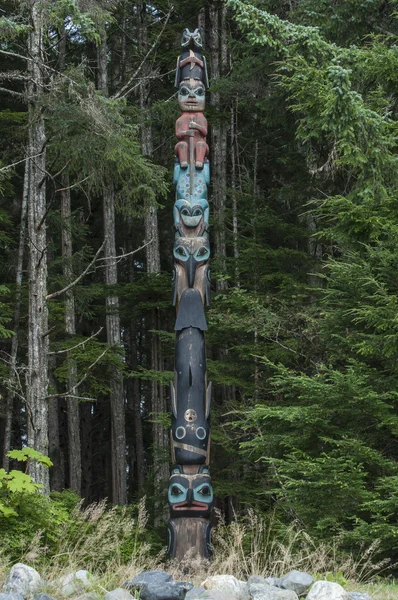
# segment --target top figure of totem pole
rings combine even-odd
[[[206,140],[208,128],[204,114],[206,90],[209,86],[205,58],[202,54],[202,39],[198,28],[192,33],[186,28],[182,36],[182,51],[177,61],[175,84],[178,89],[178,103],[181,113],[176,122],[176,135],[174,179],[176,194],[173,212],[175,232],[174,250],[173,303],[178,311],[175,325],[176,337],[174,379],[170,386],[172,417],[171,440],[173,467],[169,483],[168,497],[170,510],[169,533],[169,556],[181,560],[190,556],[210,557],[210,513],[213,500],[213,490],[209,469],[211,384],[207,382],[206,357],[204,332],[207,328],[204,306],[210,303],[210,274],[208,262],[210,258],[208,185],[210,181],[209,148]]]

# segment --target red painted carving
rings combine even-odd
[[[176,137],[180,140],[175,147],[175,152],[180,162],[181,168],[187,168],[189,160],[189,139],[193,138],[195,161],[196,168],[203,168],[204,159],[209,154],[209,148],[206,142],[206,138],[208,129],[207,120],[203,113],[199,112],[183,112],[176,122]]]

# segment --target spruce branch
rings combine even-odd
[[[97,260],[99,255],[103,249],[105,245],[105,239],[91,261],[83,272],[72,282],[66,286],[64,288],[46,296],[45,299],[47,301],[55,298],[65,293],[77,285],[82,278],[86,275],[93,266]]]
[[[130,90],[129,88],[138,75],[142,69],[145,63],[150,55],[156,47],[159,41],[163,34],[168,22],[174,8],[175,7],[171,6],[161,30],[158,35],[154,42],[148,51],[140,64],[134,73],[127,82],[114,96],[115,99],[124,98],[137,86],[133,86]]]
[[[93,334],[88,338],[69,348],[57,351],[52,351],[47,354],[52,355],[57,355],[65,353],[68,353],[80,347],[85,345],[87,343],[92,339],[96,337],[102,332],[103,328],[102,326],[101,326],[98,331]]]

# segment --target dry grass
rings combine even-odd
[[[338,552],[338,539],[328,544],[315,541],[296,524],[281,529],[279,524],[272,518],[266,519],[250,510],[246,519],[236,520],[227,527],[219,516],[219,524],[213,535],[214,554],[211,562],[194,560],[190,557],[182,564],[168,563],[169,570],[178,578],[190,578],[196,582],[201,581],[208,576],[218,574],[230,574],[245,581],[250,575],[256,575],[280,577],[293,569],[301,570],[315,575],[318,580],[337,573],[338,577],[349,582],[367,582],[385,569],[389,561],[375,561],[378,545],[377,541],[356,557]]]
[[[104,500],[83,509],[81,505],[77,506],[69,523],[62,525],[56,545],[56,550],[49,559],[43,560],[45,550],[42,536],[37,535],[20,560],[36,568],[49,584],[46,590],[56,596],[56,581],[62,576],[84,568],[94,575],[89,589],[101,599],[107,590],[114,589],[144,570],[164,569],[173,574],[176,579],[193,581],[197,586],[210,575],[229,574],[245,581],[250,575],[280,576],[293,569],[306,571],[321,579],[328,574],[335,574],[347,580],[347,589],[368,592],[373,600],[398,600],[398,586],[379,583],[372,585],[359,585],[371,580],[386,567],[385,562],[376,562],[377,543],[362,551],[359,557],[348,556],[338,552],[338,541],[330,544],[316,542],[297,525],[282,528],[275,519],[261,517],[250,511],[245,519],[236,520],[226,527],[220,515],[213,536],[214,552],[212,561],[201,561],[189,557],[181,564],[166,560],[165,551],[155,556],[151,555],[151,550],[145,540],[147,517],[143,500],[140,505],[137,518],[133,520],[127,509],[115,508],[109,509]],[[10,565],[6,558],[0,554],[0,589]]]
[[[37,569],[44,580],[48,582],[46,590],[50,592],[56,589],[56,582],[63,576],[84,568],[93,574],[92,583],[88,591],[93,591],[100,597],[108,590],[113,589],[144,570],[159,568],[161,557],[151,557],[149,544],[141,541],[147,524],[147,514],[145,508],[145,498],[140,503],[136,520],[130,517],[128,509],[117,507],[109,509],[105,500],[91,505],[84,509],[81,504],[76,506],[70,521],[61,525],[55,551],[49,559],[44,558],[47,549],[44,544],[42,534],[37,534],[19,560]],[[11,564],[0,554],[0,590]]]

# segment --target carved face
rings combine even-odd
[[[205,88],[202,82],[192,79],[188,81],[184,80],[180,85],[178,92],[178,103],[179,107],[182,112],[203,112],[205,108]]]
[[[186,227],[196,227],[200,223],[203,218],[206,223],[208,221],[209,206],[207,200],[202,200],[193,206],[188,200],[177,200],[174,207],[175,211],[174,216],[174,221],[177,223],[181,221]]]
[[[178,517],[188,516],[207,517],[209,516],[213,500],[213,491],[211,479],[207,466],[200,466],[198,474],[192,475],[183,474],[181,466],[176,465],[173,469],[169,482],[168,499],[171,512],[171,516]]]
[[[199,29],[195,29],[193,33],[187,28],[185,28],[182,35],[181,43],[181,47],[185,49],[190,47],[199,49],[203,49],[203,43],[200,31]]]
[[[210,254],[209,238],[203,237],[190,238],[180,237],[175,240],[173,255],[175,259],[183,268],[186,273],[188,285],[190,288],[194,287],[195,277],[196,271],[198,267],[208,262]]]

